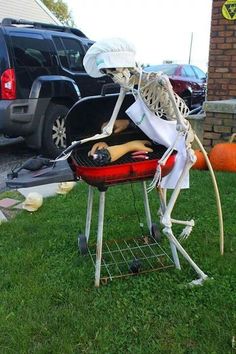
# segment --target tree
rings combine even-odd
[[[68,5],[62,0],[42,0],[42,1],[47,8],[61,21],[64,25],[73,27],[75,24],[72,16],[70,10],[69,12]]]

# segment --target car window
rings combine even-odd
[[[57,36],[53,37],[53,38],[60,61],[62,66],[65,68],[75,72],[80,71],[84,71],[83,63],[83,59],[84,53],[80,44],[76,39],[64,37],[55,37]]]
[[[196,75],[198,78],[199,79],[201,80],[206,79],[206,74],[199,68],[195,66],[192,66],[193,70],[195,71]]]
[[[14,58],[16,66],[25,67],[48,67],[52,65],[49,49],[45,40],[41,35],[32,35],[26,37],[24,33],[11,33],[11,38],[12,46],[14,54]]]
[[[194,71],[190,65],[185,65],[182,70],[183,70],[183,74],[185,75],[182,75],[190,78],[196,78],[196,75]]]

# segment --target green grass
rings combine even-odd
[[[182,272],[171,268],[167,270],[123,279],[117,279],[98,289],[94,288],[94,269],[88,258],[79,256],[77,246],[77,235],[84,232],[87,194],[87,185],[79,183],[74,190],[64,196],[60,195],[45,200],[42,208],[35,213],[22,212],[9,222],[0,225],[0,285],[1,289],[0,312],[0,353],[7,353],[115,353],[217,354],[236,353],[231,344],[232,336],[236,336],[236,220],[235,216],[236,196],[236,174],[218,173],[217,178],[221,194],[225,226],[225,255],[221,256],[219,250],[219,233],[215,198],[209,172],[191,171],[191,189],[181,192],[173,214],[174,217],[184,219],[195,218],[196,224],[190,237],[183,245],[197,263],[213,280],[207,282],[201,287],[190,288],[183,286],[196,277],[194,272],[181,256]],[[118,239],[140,235],[140,229],[131,188],[129,184],[110,188],[107,194],[104,239]],[[136,183],[133,187],[136,207],[142,220],[144,215],[140,185]],[[158,201],[154,191],[149,196],[154,219],[158,206]],[[94,212],[91,234],[91,244],[95,239],[97,216]],[[97,209],[98,201],[96,192],[95,209]]]

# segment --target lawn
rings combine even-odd
[[[208,171],[191,171],[191,189],[182,191],[172,216],[183,219],[194,218],[196,224],[188,240],[184,241],[183,245],[196,262],[211,279],[198,288],[185,286],[197,276],[184,259],[180,257],[182,268],[181,272],[173,268],[156,272],[114,280],[98,289],[94,288],[94,270],[89,258],[80,255],[77,246],[77,235],[84,232],[87,194],[87,184],[79,183],[68,195],[59,195],[45,200],[43,206],[35,213],[23,211],[10,221],[0,226],[0,238],[1,272],[0,283],[1,291],[0,314],[0,353],[90,353],[115,354],[119,353],[208,354],[219,354],[236,353],[236,347],[232,348],[232,337],[236,335],[236,220],[235,216],[236,198],[236,173],[216,173],[221,195],[225,227],[225,256],[220,255],[217,213],[212,183]],[[144,213],[139,184],[131,185],[127,184],[110,188],[107,194],[104,239],[122,239],[126,237],[140,236],[139,218],[143,219]],[[150,202],[154,219],[158,206],[155,191],[150,194]],[[92,227],[91,245],[95,239],[97,217],[95,212]],[[98,205],[96,192],[95,208]]]

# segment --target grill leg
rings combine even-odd
[[[107,192],[100,192],[99,203],[99,208],[98,223],[97,240],[96,255],[96,259],[95,278],[95,287],[99,287],[100,283],[101,263],[102,255],[102,251],[103,231],[104,218],[105,200],[105,193]]]
[[[87,241],[88,242],[90,234],[91,220],[92,214],[93,200],[94,190],[92,186],[89,186],[88,192],[87,209],[86,219],[85,234]]]
[[[149,227],[150,235],[151,233],[152,223],[150,209],[148,197],[146,186],[146,182],[144,180],[142,183],[143,188],[143,192],[144,204],[146,217],[147,223],[148,229]]]

